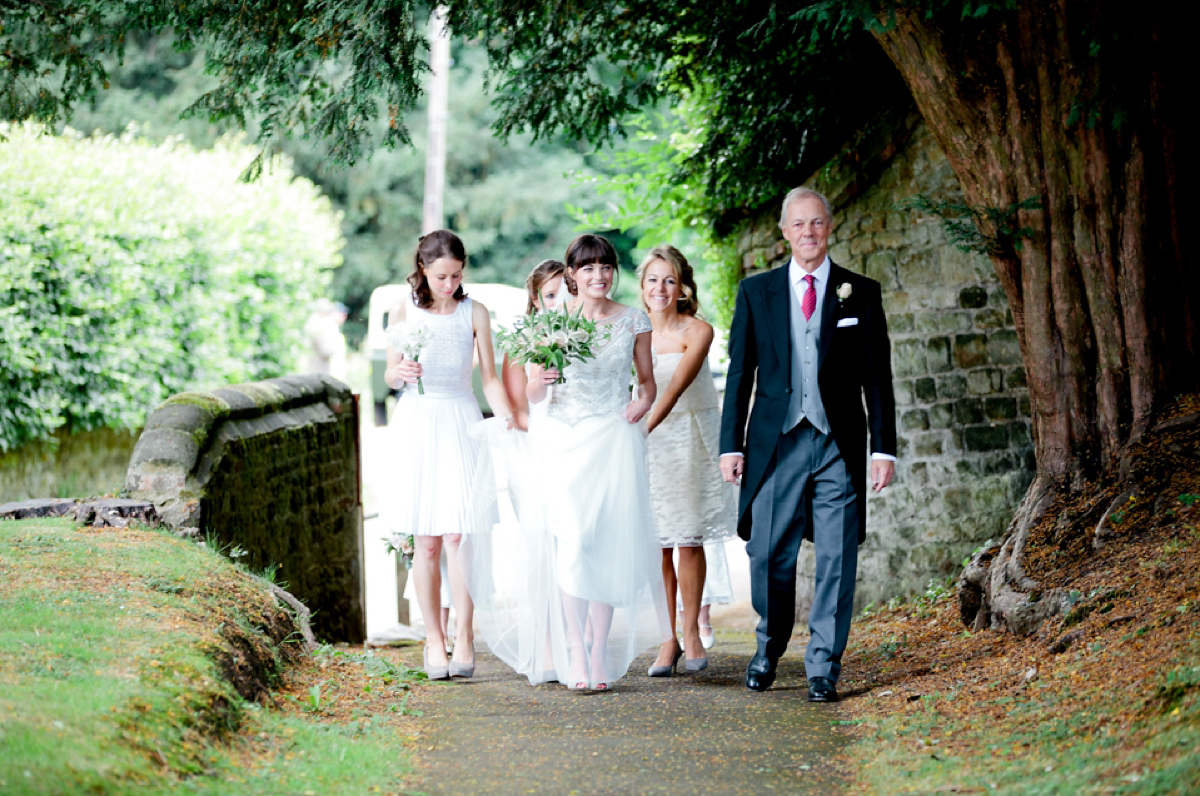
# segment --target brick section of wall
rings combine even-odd
[[[900,454],[895,484],[879,496],[869,497],[868,538],[861,549],[856,606],[923,591],[931,579],[941,580],[959,570],[963,559],[987,539],[1000,537],[1032,478],[1034,464],[1024,366],[1005,295],[986,256],[961,252],[947,242],[939,220],[902,205],[919,193],[938,200],[962,199],[956,177],[924,126],[915,121],[901,150],[875,174],[864,174],[853,151],[847,151],[810,184],[830,197],[835,209],[835,226],[829,249],[833,261],[881,282],[892,344]],[[777,208],[742,231],[739,243],[745,268],[758,269],[785,264],[791,255],[779,232]],[[801,558],[798,606],[804,615],[811,600],[812,553],[807,544]]]
[[[238,555],[239,561],[256,572],[277,564],[277,577],[313,611],[314,633],[328,640],[359,642],[366,636],[357,408],[349,389],[339,381],[320,374],[307,374],[221,388],[208,393],[187,393],[173,396],[153,413],[136,445],[126,476],[126,488],[132,497],[152,501],[167,522],[182,532],[212,538]]]

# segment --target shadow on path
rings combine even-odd
[[[474,679],[424,685],[413,696],[408,706],[424,711],[415,748],[415,775],[407,784],[409,794],[697,794],[830,793],[845,790],[844,772],[838,770],[834,757],[850,739],[835,722],[840,719],[837,706],[807,703],[801,646],[793,641],[791,654],[782,659],[777,684],[766,693],[752,693],[744,687],[744,670],[754,650],[752,633],[722,633],[705,672],[668,678],[647,678],[644,673],[653,656],[642,656],[609,693],[571,693],[559,684],[532,686],[491,655],[480,653]],[[403,656],[411,665],[419,665],[420,646],[406,649]]]

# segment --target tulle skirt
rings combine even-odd
[[[414,387],[405,389],[396,406],[388,429],[389,459],[393,464],[391,486],[382,507],[383,518],[391,532],[430,535],[469,533],[481,528],[469,491],[474,481],[480,453],[480,442],[472,437],[471,430],[483,417],[472,393],[449,395],[430,394],[419,395]]]
[[[468,544],[470,583],[476,607],[476,627],[495,654],[534,683],[552,680],[568,683],[579,680],[580,664],[571,669],[570,653],[585,636],[593,646],[608,627],[604,673],[589,672],[611,684],[626,673],[633,659],[670,637],[661,571],[661,556],[650,513],[643,426],[628,424],[622,412],[608,417],[586,419],[574,427],[552,418],[538,418],[528,434],[491,432],[487,448],[495,465],[494,483],[512,499],[517,521],[497,524],[490,535],[472,535]]]

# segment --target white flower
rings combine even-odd
[[[429,340],[429,331],[424,325],[412,322],[391,324],[387,330],[388,344],[395,352],[417,362],[421,350]]]
[[[841,284],[837,287],[836,294],[839,300],[844,300],[850,297],[852,290],[852,285],[847,282]]]

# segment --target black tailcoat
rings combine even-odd
[[[832,264],[822,306],[818,368],[819,389],[832,434],[850,474],[859,504],[859,542],[865,540],[868,424],[870,432],[870,451],[896,455],[896,424],[890,360],[890,346],[878,282]],[[721,453],[742,452],[746,458],[740,493],[738,531],[743,540],[750,537],[752,500],[773,466],[775,446],[782,433],[791,395],[791,309],[789,265],[741,281],[729,337],[729,365],[721,424]],[[849,296],[839,300],[837,293],[840,286],[849,285]]]

